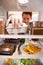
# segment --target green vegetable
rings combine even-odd
[[[14,63],[14,65],[19,65],[16,63]]]
[[[20,39],[20,43],[22,44],[25,43],[25,39]]]
[[[21,59],[21,63],[23,63],[25,65],[37,65],[37,60],[33,59]]]
[[[11,65],[18,65],[18,63],[16,61],[14,64],[14,61],[9,64]]]
[[[38,65],[38,60],[32,59],[21,59],[20,61],[19,59],[20,63],[20,64],[19,63],[18,61],[14,61],[11,62],[10,65],[34,65]]]

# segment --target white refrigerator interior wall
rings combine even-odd
[[[5,9],[4,11],[4,9],[1,5],[0,8],[0,18],[6,19],[7,17],[7,13]]]

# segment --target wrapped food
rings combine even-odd
[[[7,44],[0,45],[0,55],[11,55],[15,52],[16,48],[17,47],[12,44],[5,43]]]

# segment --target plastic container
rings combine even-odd
[[[4,34],[5,32],[5,22],[3,17],[0,17],[0,34]]]

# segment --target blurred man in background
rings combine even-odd
[[[22,12],[22,25],[19,19],[18,22],[16,22],[17,21],[14,16],[10,16],[6,24],[6,26],[8,26],[9,22],[11,23],[12,22],[12,24],[14,24],[15,26],[13,27],[18,28],[19,25],[18,23],[20,23],[21,26],[23,26],[24,24],[31,27],[32,26],[32,23],[31,20],[32,20],[32,12]],[[14,42],[15,43],[14,41],[16,40],[16,41],[20,40],[21,43],[24,43],[25,42],[25,39],[12,39],[12,40],[11,39],[8,39],[8,40],[11,40],[10,42]],[[12,25],[13,26],[13,25]],[[12,41],[13,40],[13,41]],[[19,43],[19,42],[18,43]]]
[[[18,27],[19,25],[18,23],[20,23],[20,26],[23,26],[25,23],[27,25],[31,25],[32,24],[31,19],[32,21],[32,12],[22,12],[22,24],[19,18],[17,21],[17,17],[15,15],[11,15],[8,19],[6,25],[7,27],[9,23],[12,22],[12,25],[15,25],[14,28]],[[18,25],[16,25],[16,24],[17,24]],[[23,23],[24,23],[24,24],[23,24]]]
[[[32,12],[23,12],[22,15],[22,20],[25,24],[29,25],[30,21],[31,23],[32,17]]]

